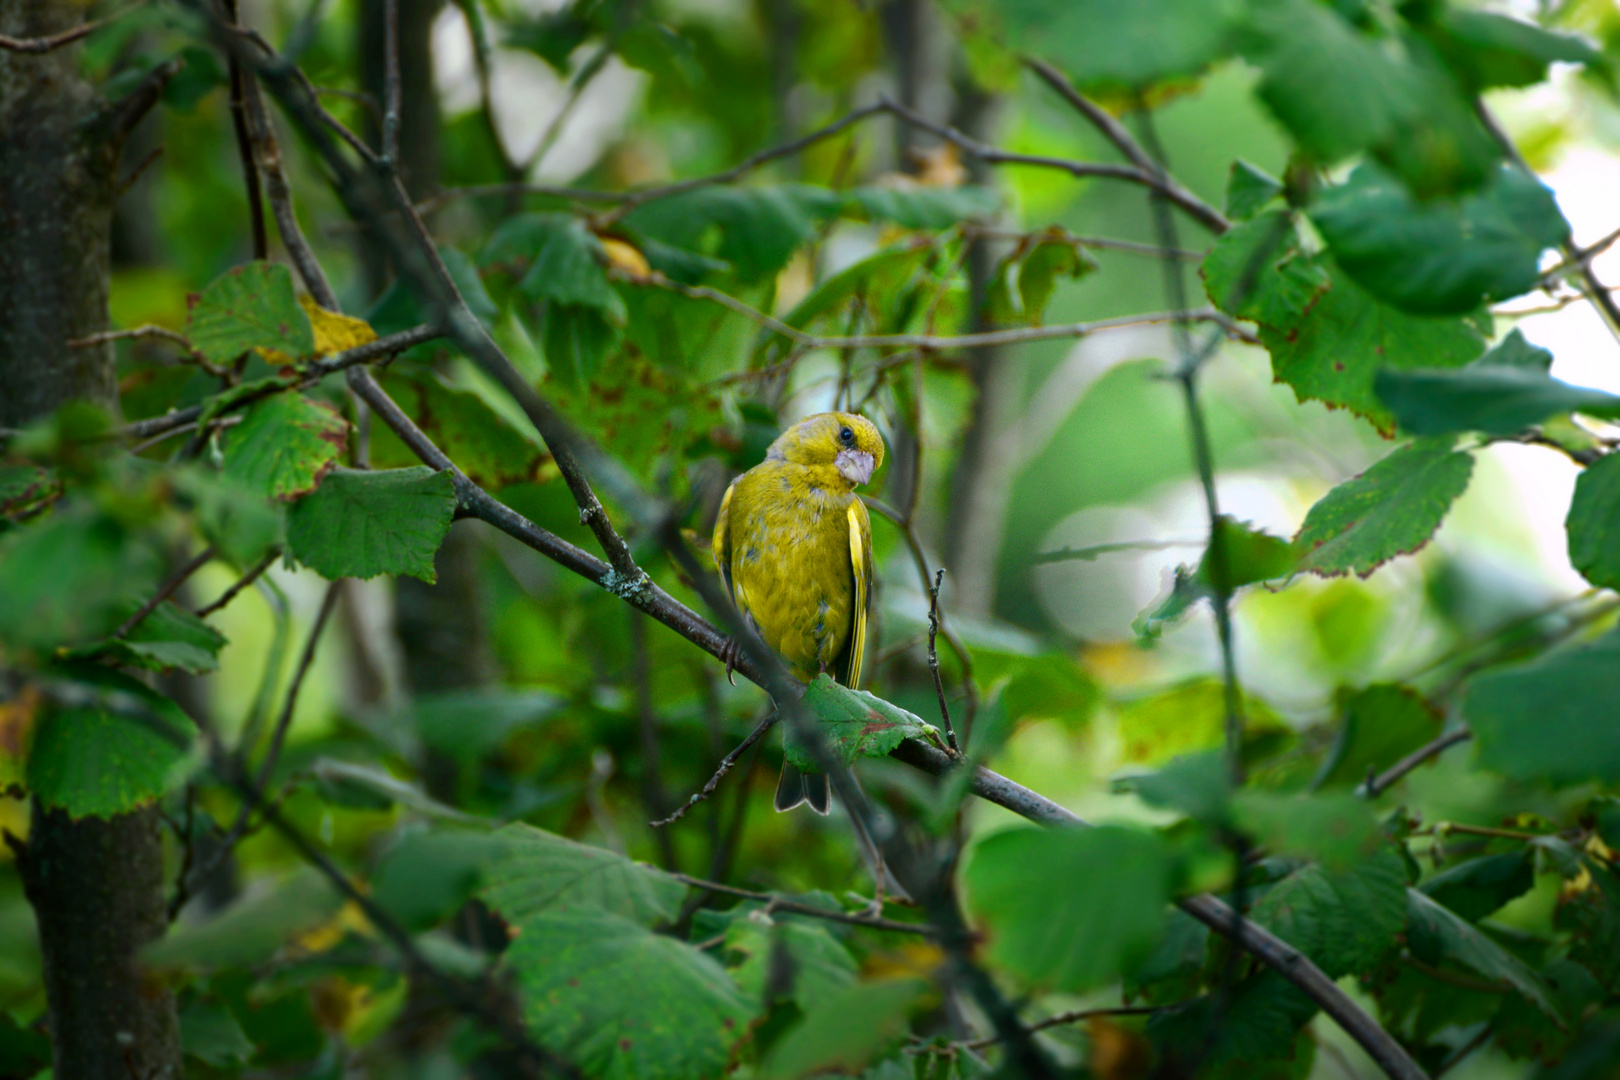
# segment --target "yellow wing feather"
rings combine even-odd
[[[735,479],[726,489],[721,502],[712,537],[712,553],[716,568],[730,592],[732,579],[730,552],[731,554],[730,529],[730,505],[736,485]]]
[[[857,497],[848,508],[851,562],[854,591],[851,636],[848,644],[849,658],[846,685],[857,689],[861,679],[866,638],[869,589],[872,571],[870,521],[864,506]]]

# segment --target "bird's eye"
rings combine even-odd
[[[839,437],[841,442],[846,446],[853,446],[855,441],[855,436],[853,430],[849,427],[845,426],[840,430]]]

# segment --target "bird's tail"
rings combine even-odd
[[[805,773],[791,763],[784,761],[773,805],[778,812],[790,810],[803,803],[808,803],[817,814],[826,815],[830,812],[830,799],[829,780],[825,773]]]

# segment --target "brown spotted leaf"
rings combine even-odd
[[[346,447],[348,424],[333,407],[292,392],[269,396],[247,408],[242,422],[226,438],[224,476],[270,498],[288,500],[312,492]]]
[[[187,320],[186,335],[195,349],[213,363],[225,365],[251,349],[269,350],[295,358],[307,357],[315,351],[316,341],[310,319],[296,298],[289,270],[284,266],[262,262],[250,262],[221,275],[194,298]]]
[[[750,1037],[760,1004],[742,992],[719,962],[692,945],[617,914],[579,909],[543,912],[514,925],[515,937],[504,955],[504,964],[515,976],[524,1021],[537,1041],[561,1054],[587,1076],[655,1080],[725,1076],[740,1045]]]
[[[1450,437],[1419,440],[1394,451],[1363,474],[1339,485],[1313,506],[1293,543],[1301,555],[1300,568],[1328,577],[1356,573],[1364,578],[1389,559],[1416,551],[1429,541],[1457,497],[1467,488],[1472,468],[1472,455],[1451,449]]]
[[[802,700],[816,718],[822,736],[847,764],[853,764],[859,757],[885,757],[908,738],[928,738],[936,729],[916,716],[867,692],[848,689],[823,673],[811,683]],[[813,757],[789,727],[786,734],[787,759],[802,769],[817,769]]]

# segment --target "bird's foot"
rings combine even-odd
[[[720,649],[720,658],[724,661],[726,677],[729,684],[735,687],[734,672],[736,665],[742,654],[740,642],[733,636],[728,636]]]

